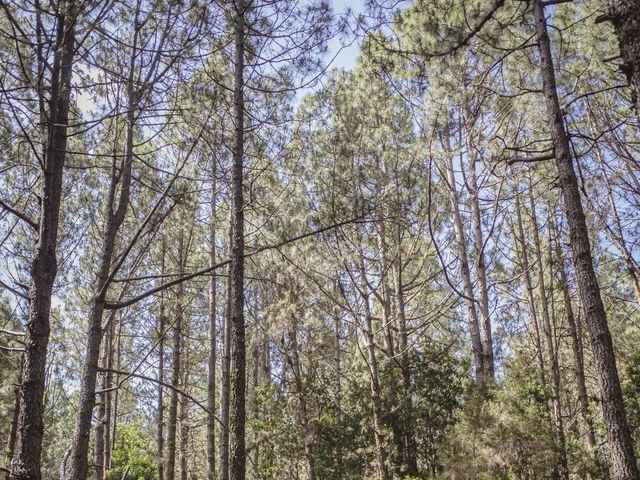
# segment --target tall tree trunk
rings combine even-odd
[[[158,480],[164,480],[164,469],[165,465],[164,448],[164,390],[163,386],[164,380],[164,366],[165,346],[166,324],[165,305],[164,292],[160,292],[160,302],[158,319],[158,334],[159,338],[158,345],[158,375],[157,398],[156,426],[157,428],[156,436],[157,450],[157,462]],[[161,249],[161,274],[165,275],[166,240],[163,233]]]
[[[599,378],[604,419],[611,452],[611,461],[614,478],[618,480],[637,480],[640,476],[636,462],[633,444],[626,416],[613,346],[598,282],[594,269],[587,226],[582,206],[579,187],[573,166],[569,141],[564,125],[564,121],[557,94],[553,61],[542,0],[534,0],[533,5],[537,29],[538,48],[542,64],[543,87],[561,189],[569,228],[571,245],[580,295],[584,310],[591,340],[594,361]]]
[[[208,364],[207,405],[209,412],[207,419],[207,480],[214,480],[216,475],[215,454],[215,424],[216,394],[216,340],[217,279],[214,272],[211,276],[209,291],[209,341]],[[209,261],[211,266],[215,265],[216,261],[216,203],[217,199],[216,168],[216,159],[212,158],[211,185],[211,194],[210,207],[211,211],[210,230],[210,240]]]
[[[334,351],[335,373],[335,399],[336,415],[340,425],[342,421],[342,371],[341,348],[341,334],[340,317],[338,307],[334,307],[334,313],[333,317],[334,321]],[[343,463],[342,459],[343,455],[341,443],[336,441],[335,455],[336,475],[339,479],[343,474]]]
[[[558,456],[554,469],[556,478],[568,480],[569,474],[566,452],[566,446],[560,398],[560,373],[553,331],[549,309],[548,298],[543,265],[543,255],[539,232],[539,227],[531,184],[529,184],[529,194],[533,237],[535,249],[535,260],[538,276],[538,286],[542,316],[543,332],[545,336],[551,373],[551,401],[552,407],[551,411],[555,426],[555,438]]]
[[[290,347],[290,356],[287,351],[287,356],[294,376],[295,392],[299,402],[299,413],[302,432],[305,455],[307,462],[307,480],[313,480],[316,478],[314,465],[315,461],[313,450],[313,432],[310,424],[305,385],[302,376],[302,371],[300,362],[299,347],[297,336],[298,326],[297,318],[294,313],[291,321],[291,325],[289,329]]]
[[[109,424],[107,417],[107,403],[109,399],[107,390],[108,386],[108,379],[109,357],[111,354],[111,342],[110,338],[111,328],[115,312],[111,312],[107,333],[105,337],[105,347],[103,350],[100,362],[105,370],[99,375],[101,391],[98,395],[97,407],[97,420],[95,437],[94,460],[94,480],[105,480],[107,466],[105,463],[105,439],[106,433],[110,431]]]
[[[377,476],[378,480],[390,480],[391,478],[387,463],[387,454],[385,444],[385,440],[380,380],[378,361],[375,351],[376,347],[374,334],[373,323],[367,284],[365,277],[366,271],[363,258],[361,262],[360,272],[362,281],[361,285],[364,308],[364,317],[365,327],[364,332],[367,342],[367,351],[370,380],[370,387],[373,415],[373,425],[377,462]]]
[[[108,324],[107,336],[105,344],[107,353],[107,362],[106,366],[108,370],[105,379],[105,388],[107,391],[104,395],[105,408],[104,421],[104,447],[103,462],[105,470],[105,479],[107,470],[111,468],[111,462],[112,444],[111,431],[112,401],[112,392],[113,372],[112,374],[114,355],[113,341],[115,334],[115,326],[117,313],[113,311]]]
[[[460,272],[468,315],[468,320],[470,327],[472,348],[476,373],[476,378],[483,377],[485,370],[483,348],[480,332],[480,326],[475,301],[469,264],[467,247],[462,219],[460,212],[459,195],[457,190],[453,162],[453,155],[449,143],[449,134],[445,133],[446,138],[444,142],[445,152],[447,159],[447,179],[450,205],[451,205],[457,254],[460,265]]]
[[[590,410],[584,368],[584,359],[582,341],[582,329],[579,323],[580,319],[575,317],[563,255],[560,248],[560,240],[556,236],[555,248],[560,285],[563,297],[564,311],[568,326],[568,330],[571,341],[578,398],[580,406],[580,413],[584,426],[587,443],[590,451],[594,453],[600,470],[601,478],[605,480],[609,478],[609,474],[606,460],[596,438],[595,430]],[[555,232],[555,225],[552,221],[551,225]]]
[[[31,280],[28,293],[28,314],[24,353],[15,455],[10,478],[25,480],[41,480],[41,455],[42,451],[45,375],[46,358],[50,332],[50,313],[53,284],[57,273],[57,261],[56,250],[64,166],[67,147],[67,133],[75,44],[76,6],[74,0],[62,0],[58,6],[54,61],[51,71],[51,83],[46,145],[44,155],[44,165],[40,180],[41,187],[37,242],[30,268]]]
[[[244,480],[246,471],[245,429],[246,413],[245,397],[246,381],[246,356],[244,310],[244,209],[243,186],[244,134],[244,94],[245,6],[244,0],[236,0],[236,13],[234,22],[235,36],[234,110],[235,132],[231,178],[231,209],[232,213],[230,235],[231,262],[229,267],[230,295],[231,362],[230,377],[229,460],[229,472],[231,480]]]
[[[404,462],[406,475],[417,477],[419,474],[417,464],[417,445],[412,421],[413,405],[411,381],[411,363],[409,353],[408,332],[408,328],[405,309],[405,303],[402,278],[403,264],[403,258],[400,252],[395,265],[395,292],[397,307],[398,324],[400,344],[400,363],[402,371],[402,379],[403,391],[405,400],[408,404],[409,411],[405,413],[402,424],[405,448],[405,455]],[[397,242],[400,246],[400,235],[398,230]]]
[[[485,376],[490,380],[494,380],[495,376],[495,372],[492,335],[489,299],[486,266],[479,199],[479,192],[477,183],[476,166],[476,157],[468,151],[469,163],[469,201],[471,209],[471,216],[473,228],[475,261],[475,267],[479,290],[479,307],[481,319],[480,325],[484,371]],[[467,144],[471,146],[470,139],[471,132],[467,131],[466,134],[467,140]]]
[[[231,341],[229,316],[230,312],[230,284],[227,284],[227,300],[226,311],[223,316],[222,332],[223,336],[221,371],[220,400],[220,421],[221,425],[219,443],[220,469],[220,480],[229,480],[229,419],[230,397],[230,345]]]
[[[180,430],[179,439],[179,458],[180,462],[179,475],[180,480],[187,480],[188,476],[188,460],[189,454],[188,449],[189,431],[190,433],[189,422],[189,408],[188,399],[185,395],[181,395],[179,405],[180,410],[179,415]],[[182,382],[181,387],[184,392],[188,391],[189,384],[190,360],[189,348],[186,341],[190,336],[190,322],[188,316],[184,320],[184,331],[181,355],[182,371]]]
[[[542,342],[535,299],[534,291],[531,277],[531,273],[524,232],[523,221],[519,196],[516,194],[516,209],[518,228],[518,239],[520,243],[519,261],[522,267],[527,295],[529,314],[534,332],[534,343],[537,351],[536,356],[539,370],[541,386],[545,389],[547,384],[545,370],[545,366]]]
[[[95,405],[98,362],[103,332],[102,319],[105,308],[107,291],[109,286],[111,266],[118,233],[127,213],[131,185],[136,106],[134,101],[133,78],[130,76],[128,86],[128,108],[126,120],[126,139],[125,150],[120,167],[116,167],[117,163],[115,154],[112,164],[111,179],[107,202],[105,223],[103,233],[102,250],[91,300],[87,336],[87,350],[85,355],[80,390],[79,408],[76,417],[76,426],[74,434],[71,458],[70,480],[85,480],[88,472],[88,453],[93,410]]]
[[[156,421],[157,433],[157,462],[158,480],[164,480],[164,466],[165,462],[164,455],[164,393],[163,385],[164,379],[164,346],[165,342],[164,338],[165,334],[166,322],[164,308],[164,301],[161,297],[160,313],[158,317],[158,332],[159,336],[158,349],[158,368],[157,405]]]
[[[182,301],[184,294],[184,284],[180,283],[176,291],[175,308],[175,322],[172,343],[172,356],[171,385],[177,388],[180,384],[182,343],[183,313],[183,308]],[[165,476],[166,480],[175,480],[177,423],[178,417],[178,392],[172,388],[169,407],[169,414],[166,444],[167,442],[167,458]],[[178,268],[181,275],[184,270],[184,233],[181,228],[179,236]]]
[[[15,446],[17,434],[20,399],[20,386],[17,382],[14,387],[14,399],[9,434],[5,450],[6,467],[7,469],[3,476],[4,480],[8,480],[10,475],[11,460],[13,457],[15,450]],[[20,365],[20,371],[22,371],[22,367],[24,360],[24,356],[21,356]]]

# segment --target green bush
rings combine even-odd
[[[158,475],[156,465],[147,451],[147,446],[144,440],[135,426],[127,425],[118,425],[116,439],[117,439],[115,448],[112,454],[112,468],[107,472],[107,480],[158,480]]]

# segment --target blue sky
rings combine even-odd
[[[329,58],[337,53],[339,53],[332,63],[331,67],[350,69],[354,66],[358,54],[360,43],[359,39],[354,39],[352,34],[346,38],[334,38],[329,44]],[[333,0],[331,3],[333,9],[336,14],[346,14],[351,9],[352,16],[356,16],[364,11],[364,0]]]

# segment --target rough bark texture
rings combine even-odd
[[[556,244],[556,256],[560,278],[560,287],[562,291],[565,314],[567,319],[569,335],[571,339],[572,349],[574,360],[574,369],[581,415],[585,428],[587,443],[590,449],[596,451],[597,445],[593,424],[589,410],[589,399],[586,387],[581,337],[578,333],[578,328],[573,310],[572,301],[570,292],[563,258],[558,244]]]
[[[28,295],[29,304],[19,407],[16,450],[10,478],[25,480],[41,480],[41,458],[44,427],[43,420],[46,357],[50,331],[50,314],[52,290],[57,271],[56,249],[63,176],[67,142],[67,131],[75,41],[76,8],[73,0],[60,3],[57,18],[56,51],[52,67],[51,94],[49,105],[49,117],[43,169],[41,177],[41,202],[38,223],[38,236],[30,269],[31,279]]]
[[[555,157],[568,225],[577,281],[591,341],[594,361],[599,379],[603,413],[611,455],[612,474],[616,480],[637,480],[640,476],[636,463],[632,440],[626,417],[613,346],[598,282],[594,269],[587,226],[581,200],[579,187],[573,166],[570,146],[557,93],[553,60],[542,0],[535,0],[533,4],[537,30],[538,48],[542,65],[543,89],[547,109],[550,131],[555,149]]]
[[[626,77],[632,92],[632,101],[636,111],[636,115],[640,116],[640,0],[615,0],[610,3],[608,18],[612,21],[616,35],[619,41],[620,51],[623,62],[620,68]]]
[[[230,233],[231,261],[229,270],[230,292],[231,363],[230,376],[229,462],[229,475],[231,480],[244,480],[246,471],[245,429],[246,415],[245,395],[246,383],[246,356],[244,310],[244,209],[243,186],[244,134],[244,96],[245,4],[244,0],[236,0],[235,33],[234,113],[235,132],[231,178],[232,213]]]

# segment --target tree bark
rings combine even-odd
[[[236,13],[234,21],[235,37],[234,109],[235,132],[231,178],[231,210],[232,214],[230,233],[231,262],[229,267],[230,297],[231,360],[230,379],[229,459],[229,474],[231,480],[244,480],[246,472],[245,428],[246,416],[245,393],[246,385],[246,356],[244,310],[244,209],[243,186],[244,134],[244,96],[245,4],[244,0],[235,0]]]
[[[632,439],[626,417],[612,340],[608,325],[599,285],[594,269],[588,232],[577,180],[573,166],[569,141],[564,125],[564,121],[557,94],[553,61],[542,0],[534,0],[533,6],[537,29],[538,48],[542,65],[543,88],[549,123],[555,151],[555,157],[569,229],[571,245],[581,300],[585,313],[591,341],[594,361],[599,379],[602,401],[603,414],[611,453],[611,460],[613,475],[616,480],[637,480],[640,476],[636,462]]]
[[[475,261],[475,267],[479,290],[479,307],[481,319],[480,325],[484,373],[488,380],[494,381],[495,375],[491,322],[485,256],[484,253],[484,242],[482,230],[481,215],[476,170],[476,159],[469,147],[467,154],[469,158],[469,172],[470,182],[469,201],[471,209],[471,216],[473,228]],[[471,146],[470,140],[471,132],[466,131],[467,145]]]
[[[534,291],[531,277],[531,273],[526,244],[519,196],[516,194],[516,209],[518,228],[518,238],[521,244],[520,251],[519,260],[523,271],[527,295],[529,314],[534,331],[534,343],[537,351],[536,354],[540,376],[541,386],[546,389],[546,380],[543,350],[536,305]]]
[[[551,373],[551,411],[555,429],[555,438],[558,456],[554,471],[555,478],[569,480],[569,471],[567,463],[566,444],[560,398],[560,373],[549,309],[543,264],[543,255],[539,232],[539,227],[531,184],[529,184],[529,193],[532,227],[535,250],[535,258],[538,276],[538,286],[542,316],[543,332],[545,336]]]
[[[178,388],[180,385],[182,342],[183,307],[182,302],[184,291],[183,283],[179,283],[176,293],[175,308],[174,312],[175,318],[175,322],[172,343],[172,356],[171,385]],[[169,414],[166,444],[167,442],[167,458],[165,476],[166,480],[175,480],[177,423],[178,415],[178,391],[172,388],[169,407]],[[179,251],[178,253],[179,273],[182,273],[184,269],[184,257],[183,253],[184,245],[184,233],[181,229],[179,236]]]
[[[20,385],[16,383],[14,387],[14,398],[10,428],[5,451],[6,465],[7,469],[3,477],[8,480],[10,475],[11,460],[15,452],[15,447],[17,434],[20,399]],[[20,365],[22,367],[24,360],[23,356],[21,356]]]
[[[214,413],[216,408],[216,338],[217,278],[214,271],[211,276],[209,290],[209,341],[208,364],[207,405],[210,412],[207,417],[207,480],[214,480],[216,475],[215,452],[215,417]],[[210,241],[209,260],[212,267],[216,264],[216,203],[217,199],[216,170],[216,159],[212,158],[211,185],[211,194],[210,207],[211,211],[210,228]]]
[[[567,319],[569,335],[571,339],[574,362],[574,369],[581,416],[584,424],[587,442],[590,449],[595,452],[597,449],[597,445],[593,423],[589,409],[589,403],[584,370],[584,363],[581,338],[578,334],[578,329],[573,309],[571,296],[563,257],[559,245],[558,241],[555,246],[556,256],[560,278],[560,287],[562,291],[565,315]]]
[[[408,402],[409,411],[405,412],[405,416],[402,420],[402,425],[405,449],[404,468],[406,475],[417,477],[419,474],[416,455],[417,451],[417,446],[413,424],[412,416],[413,412],[413,405],[411,381],[411,362],[409,354],[408,329],[405,307],[405,302],[402,279],[403,263],[403,258],[400,252],[395,265],[395,287],[400,345],[400,363],[402,372],[402,382],[405,401]],[[398,245],[400,245],[399,230],[398,231]]]
[[[470,327],[472,348],[476,373],[476,378],[483,377],[485,370],[483,348],[480,332],[480,326],[476,308],[468,257],[468,253],[459,205],[459,195],[457,191],[452,153],[449,144],[449,135],[445,132],[446,138],[444,143],[445,151],[447,158],[447,179],[449,194],[449,200],[451,205],[458,260],[460,263],[460,272],[468,315],[468,320]]]
[[[289,330],[290,346],[290,355],[287,351],[287,357],[293,372],[295,388],[295,392],[299,402],[299,415],[302,432],[305,455],[307,462],[307,480],[313,480],[316,478],[315,471],[315,460],[313,450],[313,434],[310,423],[307,402],[306,391],[302,376],[302,372],[300,360],[298,338],[297,340],[298,322],[294,313]]]
[[[164,381],[164,344],[165,324],[164,311],[159,315],[159,333],[160,337],[159,346],[158,375],[157,412],[156,416],[157,434],[157,467],[159,480],[164,480],[164,466],[165,462],[164,455],[164,409],[163,388],[162,384]]]
[[[606,19],[611,20],[617,37],[619,42],[620,52],[623,62],[620,69],[625,75],[632,92],[632,103],[640,120],[640,0],[612,0],[609,4],[609,11]]]
[[[220,420],[221,426],[219,442],[220,469],[219,480],[229,480],[229,419],[230,397],[230,354],[231,334],[229,318],[230,310],[230,284],[227,284],[227,300],[226,311],[223,317],[223,321],[222,328],[223,336],[221,372],[220,399]]]
[[[362,283],[361,287],[364,306],[364,319],[365,325],[364,332],[367,342],[367,353],[370,378],[370,387],[373,415],[373,425],[377,464],[377,476],[378,480],[392,480],[387,463],[387,453],[385,445],[385,440],[381,391],[378,361],[375,351],[376,347],[373,326],[373,322],[369,299],[369,295],[367,292],[366,271],[363,258],[361,264],[360,271]]]
[[[24,480],[41,480],[41,457],[42,451],[45,373],[46,360],[50,331],[50,315],[52,291],[57,271],[57,260],[56,251],[64,166],[67,147],[67,133],[75,43],[75,28],[77,17],[75,0],[60,1],[58,11],[54,61],[51,72],[51,89],[43,170],[40,178],[41,187],[37,242],[30,268],[31,279],[28,295],[28,314],[17,431],[16,448],[10,478]]]
[[[69,480],[85,480],[88,472],[88,452],[93,411],[96,397],[96,384],[101,343],[103,334],[102,318],[104,313],[111,266],[118,233],[127,213],[132,174],[133,150],[133,141],[135,125],[135,107],[133,85],[133,77],[129,77],[129,97],[126,128],[126,139],[125,152],[119,169],[116,168],[116,158],[113,159],[110,186],[107,203],[101,255],[91,300],[87,338],[87,349],[84,359],[83,371],[80,390],[80,397],[73,442]]]

